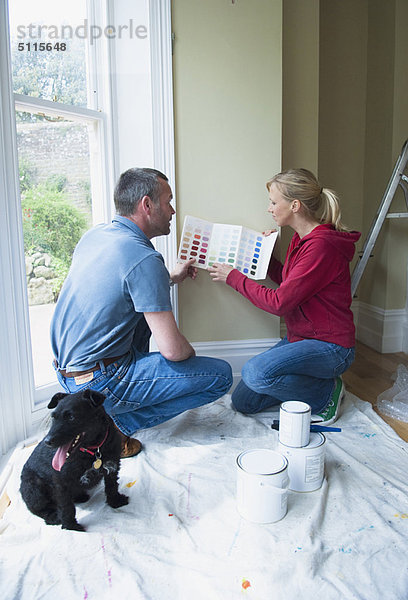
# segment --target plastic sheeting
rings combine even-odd
[[[236,456],[249,448],[277,448],[278,433],[269,427],[277,412],[267,412],[257,416],[244,416],[233,411],[229,395],[208,406],[191,411],[153,429],[139,433],[145,449],[139,456],[121,461],[120,490],[130,496],[130,505],[114,510],[105,503],[103,487],[97,488],[88,502],[77,507],[77,519],[88,528],[86,533],[61,530],[60,526],[49,526],[27,511],[18,491],[20,470],[32,448],[17,449],[12,458],[12,473],[6,488],[12,502],[0,522],[0,590],[2,600],[93,600],[150,600],[319,599],[407,600],[408,596],[408,570],[406,557],[408,549],[408,445],[372,410],[372,406],[347,393],[338,425],[343,432],[327,434],[325,478],[321,489],[310,493],[289,492],[288,514],[280,522],[266,525],[253,524],[242,519],[236,509]]]

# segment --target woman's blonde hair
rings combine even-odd
[[[269,191],[272,184],[275,184],[282,195],[287,201],[299,200],[307,212],[318,221],[323,224],[331,224],[339,231],[348,231],[347,227],[341,223],[341,212],[338,198],[335,192],[327,188],[322,187],[312,172],[302,169],[292,169],[284,171],[276,175],[267,182],[266,186]]]

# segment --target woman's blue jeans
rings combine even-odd
[[[232,374],[230,365],[222,360],[206,357],[194,357],[178,362],[173,362],[166,359],[159,353],[140,352],[134,349],[116,362],[106,367],[99,362],[99,368],[94,371],[92,380],[82,385],[76,385],[74,378],[62,376],[57,370],[58,381],[66,392],[73,393],[86,389],[92,389],[106,394],[104,407],[121,431],[128,435],[133,435],[137,430],[151,427],[168,420],[187,410],[215,401],[229,391],[232,384]]]
[[[285,337],[280,342],[270,349],[249,360],[242,369],[242,379],[232,394],[232,403],[237,410],[246,414],[251,414],[259,412],[285,401],[296,400],[304,401],[310,405],[313,413],[320,412],[328,403],[335,386],[335,378],[345,372],[354,360],[354,348],[347,348],[331,343],[310,339],[289,343]]]

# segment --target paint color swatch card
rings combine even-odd
[[[195,266],[205,269],[215,263],[224,263],[235,268],[252,279],[265,279],[272,252],[278,233],[276,232],[266,237],[261,233],[242,226],[212,223],[208,221],[187,215],[184,222],[178,257],[179,262],[193,258],[197,261]]]

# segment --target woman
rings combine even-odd
[[[290,226],[295,232],[289,247],[284,265],[272,256],[267,274],[280,286],[274,291],[250,279],[237,270],[225,265],[215,264],[208,269],[214,281],[225,282],[261,309],[285,318],[288,335],[272,348],[248,361],[242,371],[242,379],[232,395],[232,403],[238,411],[249,414],[258,412],[284,401],[299,400],[306,402],[312,407],[313,419],[329,425],[336,420],[341,400],[344,395],[344,387],[340,376],[354,360],[355,331],[352,314],[349,264],[353,257],[360,232],[348,232],[342,223],[338,200],[333,191],[322,187],[313,174],[305,169],[293,169],[275,175],[267,184],[270,201],[268,210],[279,227]]]

